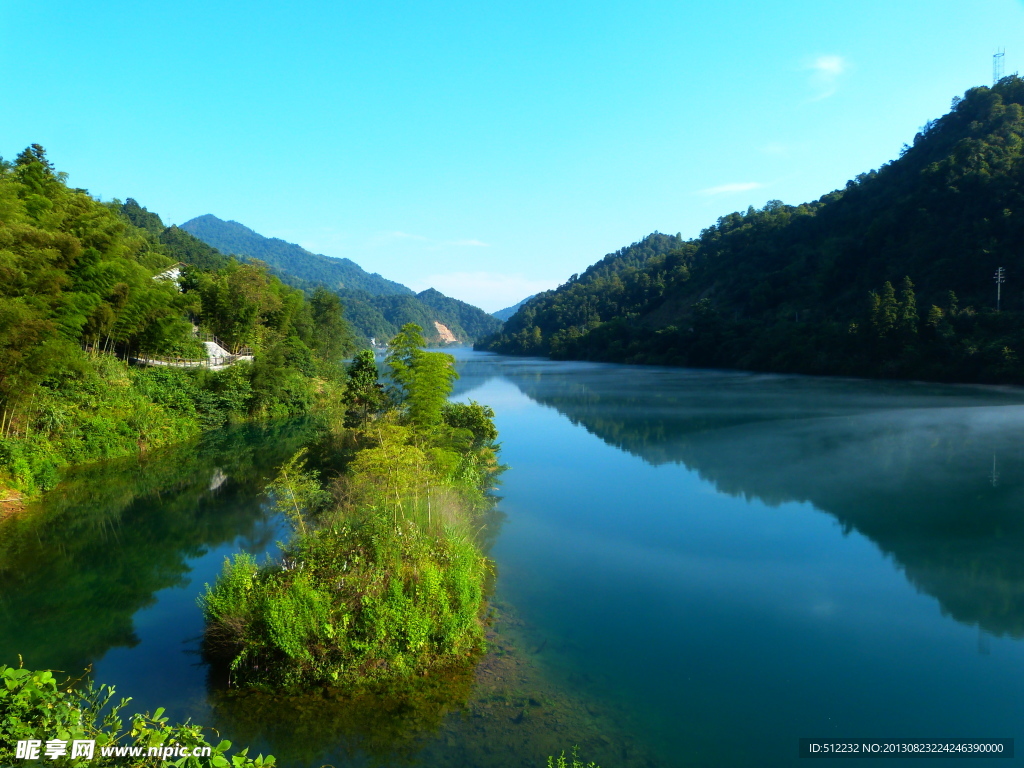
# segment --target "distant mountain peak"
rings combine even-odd
[[[307,290],[322,286],[338,294],[345,305],[346,316],[363,339],[387,340],[403,325],[410,322],[421,326],[428,341],[432,343],[470,342],[500,329],[500,323],[482,310],[467,303],[451,298],[431,287],[417,294],[407,287],[364,270],[352,260],[312,253],[298,245],[276,238],[265,237],[237,221],[225,221],[212,214],[203,214],[181,225],[181,229],[226,254],[263,261],[285,282]]]
[[[298,245],[278,238],[265,237],[239,222],[232,220],[225,221],[212,214],[205,214],[192,219],[180,227],[224,253],[259,259],[274,268],[315,284],[321,284],[333,290],[346,289],[364,291],[372,295],[412,295],[413,291],[402,284],[386,279],[376,273],[370,273],[348,258],[339,258],[313,253]]]
[[[525,298],[519,302],[511,306],[492,313],[492,316],[503,322],[506,321],[518,312],[519,309],[538,294],[534,294]]]

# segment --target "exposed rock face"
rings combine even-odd
[[[448,327],[438,321],[434,321],[434,325],[436,329],[441,341],[445,343],[454,343],[458,341],[456,337]]]

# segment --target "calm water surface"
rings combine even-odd
[[[456,397],[493,405],[503,445],[502,521],[490,523],[491,554],[498,568],[495,604],[518,617],[514,643],[537,674],[587,711],[601,711],[619,729],[596,745],[602,765],[707,766],[796,765],[797,738],[1024,738],[1024,392],[1007,390],[552,362],[464,352]],[[269,725],[256,726],[218,706],[197,651],[202,622],[194,600],[231,552],[271,553],[286,531],[260,500],[264,478],[308,437],[308,428],[296,424],[232,431],[184,450],[78,473],[40,509],[0,527],[0,661],[73,670],[93,662],[97,679],[113,683],[142,709],[165,705],[172,715],[221,724],[226,736],[281,751]],[[525,737],[519,754],[461,747],[499,733],[492,710],[474,710],[464,694],[405,729],[409,714],[377,704],[374,722],[339,715],[337,729],[309,726],[303,735],[313,751],[291,758],[295,765],[437,764],[450,753],[463,765],[541,765]],[[515,739],[521,717],[501,722],[500,737]],[[279,700],[300,723],[302,706]],[[552,741],[569,747],[575,739],[566,731]]]

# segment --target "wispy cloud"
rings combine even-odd
[[[789,145],[779,142],[771,142],[761,147],[760,150],[765,154],[776,156],[787,157],[791,156],[791,149]]]
[[[698,194],[709,196],[748,191],[760,188],[765,185],[758,182],[739,182],[737,183],[728,183],[700,190]]]
[[[430,275],[409,285],[414,289],[420,291],[432,287],[447,295],[478,306],[489,312],[496,311],[512,305],[533,294],[557,287],[557,281],[549,281],[529,278],[520,273],[512,273],[480,272],[456,272]]]
[[[392,232],[386,233],[386,237],[394,239],[402,239],[426,242],[431,240],[425,236],[407,233],[399,231]]]
[[[829,97],[835,94],[838,88],[838,80],[848,69],[848,64],[844,57],[837,55],[823,55],[817,57],[803,68],[811,71],[811,85],[819,92],[809,101],[818,101]]]

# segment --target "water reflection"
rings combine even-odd
[[[219,731],[232,734],[232,738],[275,755],[281,764],[292,766],[320,766],[326,762],[347,763],[367,758],[375,765],[412,762],[442,727],[448,714],[463,709],[469,700],[475,684],[474,664],[465,664],[451,670],[392,689],[368,691],[352,694],[325,688],[301,694],[275,694],[258,690],[240,691],[214,690],[211,694],[212,715]]]
[[[498,371],[535,402],[555,409],[602,440],[653,465],[677,462],[698,473],[720,492],[776,506],[788,502],[807,502],[834,516],[845,532],[860,531],[895,561],[916,588],[939,599],[943,613],[994,635],[1024,636],[1024,440],[1024,393],[1003,389],[640,368],[574,364],[562,372],[531,361],[503,361],[498,365],[493,361],[464,361],[462,385],[470,389]]]
[[[139,458],[89,466],[74,472],[39,504],[0,523],[0,663],[17,664],[21,653],[27,666],[77,672],[116,647],[134,647],[138,642],[134,617],[142,609],[154,605],[158,591],[189,583],[190,560],[217,546],[241,537],[240,546],[259,552],[274,541],[276,529],[269,515],[255,502],[268,474],[309,436],[308,424],[292,422],[261,427],[249,426],[225,430],[196,443],[173,447]]]

